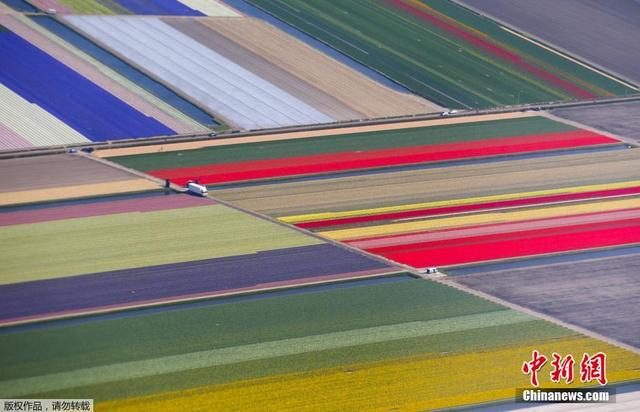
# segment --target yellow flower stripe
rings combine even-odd
[[[516,388],[529,387],[529,378],[520,371],[523,362],[529,360],[534,348],[550,358],[553,351],[562,355],[571,354],[577,359],[576,369],[577,379],[571,386],[579,386],[579,363],[583,352],[591,354],[602,351],[607,354],[607,376],[610,383],[640,379],[640,355],[613,346],[587,337],[572,337],[566,339],[516,347],[509,347],[481,352],[470,352],[447,355],[421,355],[389,361],[359,364],[309,372],[288,374],[129,399],[99,403],[96,409],[125,411],[150,410],[176,411],[187,410],[240,410],[309,411],[313,410],[370,411],[395,409],[411,411],[459,406],[514,398]],[[546,364],[539,376],[542,386],[563,387],[567,385],[549,383],[550,366]]]
[[[308,214],[280,217],[279,219],[292,224],[306,222],[351,217],[406,211],[431,208],[452,206],[518,199],[523,198],[575,193],[626,188],[640,185],[640,180],[632,181],[603,184],[599,184],[561,188],[487,196],[439,201],[409,204],[404,205],[336,212],[328,212]]]
[[[640,197],[620,200],[608,200],[583,204],[574,204],[551,207],[547,206],[538,208],[514,211],[500,211],[469,215],[457,216],[445,218],[413,221],[348,229],[344,229],[319,232],[322,236],[336,240],[354,239],[411,232],[459,227],[501,223],[566,216],[597,212],[603,212],[634,208],[640,207]]]

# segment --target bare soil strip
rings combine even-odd
[[[0,206],[45,201],[150,190],[159,188],[158,184],[117,168],[112,167],[82,156],[63,154],[57,155],[32,157],[3,160],[0,164],[0,195]]]
[[[0,193],[22,191],[88,184],[94,184],[118,181],[130,180],[137,177],[121,170],[96,162],[84,157],[65,154],[57,155],[20,158],[3,160],[0,164],[0,175],[4,178],[0,179]]]

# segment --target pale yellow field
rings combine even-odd
[[[7,192],[0,193],[0,206],[37,202],[85,197],[104,195],[109,194],[124,193],[158,189],[159,185],[148,180],[144,179],[133,179],[111,182],[55,187],[23,191]]]

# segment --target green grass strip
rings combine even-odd
[[[221,205],[207,206],[161,211],[119,214],[0,227],[0,268],[0,284],[6,284],[113,270],[164,264],[253,253],[261,251],[323,243],[317,239]]]
[[[525,118],[435,126],[349,134],[277,141],[218,146],[182,151],[112,157],[108,160],[143,171],[247,161],[265,159],[272,159],[332,153],[397,148],[459,142],[474,141],[485,139],[576,130],[574,127],[542,117]]]
[[[130,11],[118,3],[117,0],[95,0],[112,11],[113,13],[126,15],[127,14],[135,14]]]
[[[63,4],[73,9],[74,11],[85,14],[93,14],[110,15],[115,13],[108,7],[95,0],[60,0],[62,4]]]
[[[486,314],[479,314],[421,322],[413,322],[318,335],[225,348],[102,366],[9,381],[0,381],[0,393],[10,396],[22,396],[27,394],[73,388],[78,386],[105,383],[126,379],[138,378],[187,370],[304,353],[403,339],[526,322],[534,320],[532,317],[512,310],[505,310]]]

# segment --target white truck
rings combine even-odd
[[[208,191],[206,186],[198,184],[199,183],[189,182],[187,186],[188,192],[204,197],[207,196]]]
[[[440,116],[443,117],[444,117],[459,113],[458,112],[458,110],[448,110],[450,111],[445,111],[440,113]]]

